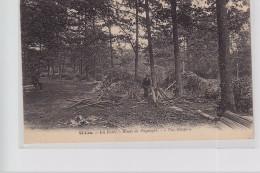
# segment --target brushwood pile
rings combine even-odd
[[[114,101],[118,101],[127,99],[131,98],[134,99],[141,100],[142,94],[142,85],[140,81],[136,81],[133,76],[126,71],[122,69],[113,69],[106,77],[102,85],[99,89],[99,91],[104,97]]]
[[[221,92],[219,84],[219,80],[215,79],[205,79],[192,72],[186,72],[182,74],[182,76],[183,86],[186,91],[187,95],[195,97],[199,96],[200,97],[207,99],[213,99],[217,101],[219,101]],[[252,100],[252,79],[243,77],[238,79],[233,79],[234,95],[235,103],[237,111],[244,112],[248,112],[253,105]],[[176,86],[175,83],[175,75],[174,73],[170,73],[162,84],[163,87],[168,89],[169,90],[174,91]]]

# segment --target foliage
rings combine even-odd
[[[252,90],[252,79],[248,77],[240,78],[233,81],[234,89],[234,94],[236,106],[237,111],[246,112],[248,112],[251,107],[252,109],[253,104],[252,99],[253,99]]]
[[[149,66],[146,25],[144,0],[138,0],[138,9],[135,0],[66,0],[21,0],[21,32],[23,67],[23,74],[28,77],[37,69],[41,72],[47,73],[52,68],[56,68],[52,71],[61,73],[63,67],[69,67],[72,71],[62,73],[61,78],[73,79],[77,74],[80,79],[102,78],[106,77],[114,82],[132,78],[134,70],[134,60],[136,47],[135,39],[136,29],[135,22],[136,8],[139,13],[139,45],[139,78],[150,73]],[[207,98],[217,98],[219,94],[219,89],[204,86],[208,82],[219,77],[217,16],[215,0],[208,0],[204,3],[193,0],[177,0],[177,17],[181,63],[183,74],[184,86],[186,90],[202,92]],[[165,72],[170,70],[170,74],[175,70],[174,51],[172,35],[172,21],[170,0],[149,0],[149,7],[151,22],[151,38],[154,56],[157,82],[166,78],[172,83],[174,78],[169,79]],[[249,0],[231,0],[228,4],[228,23],[230,47],[230,54],[232,61],[231,71],[237,78],[251,78],[251,53],[249,13],[250,15]],[[243,107],[242,99],[249,103],[249,97],[237,93],[239,87],[251,92],[248,87],[235,84],[235,95],[238,107]],[[112,68],[111,60],[113,56],[115,68]]]

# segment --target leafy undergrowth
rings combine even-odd
[[[129,97],[126,99],[121,100],[121,104],[110,105],[102,108],[102,107],[89,106],[82,108],[75,107],[70,109],[67,108],[73,104],[70,99],[78,100],[88,98],[95,98],[101,93],[91,92],[98,84],[93,83],[89,83],[85,81],[67,80],[49,80],[44,78],[40,80],[43,82],[44,90],[43,92],[33,91],[35,92],[24,93],[24,115],[25,125],[34,129],[63,128],[115,128],[135,126],[160,127],[167,125],[180,125],[194,127],[208,125],[215,127],[215,123],[207,119],[202,117],[195,112],[199,109],[214,116],[215,113],[216,104],[214,100],[211,101],[198,98],[189,98],[183,99],[177,98],[173,98],[171,102],[159,100],[157,107],[151,100],[151,96],[145,101],[140,94],[138,99]],[[75,123],[77,122],[84,122],[82,123]]]

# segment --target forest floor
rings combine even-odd
[[[24,116],[25,126],[34,129],[45,129],[68,128],[119,128],[135,126],[148,127],[161,127],[170,125],[171,126],[187,126],[191,128],[193,127],[208,126],[214,128],[218,127],[215,122],[201,116],[195,112],[199,109],[209,114],[214,115],[216,114],[216,103],[214,100],[210,101],[205,99],[195,98],[192,100],[179,99],[177,98],[172,100],[172,104],[166,101],[162,102],[159,102],[156,107],[150,99],[139,102],[133,99],[126,99],[119,105],[110,105],[103,108],[99,107],[90,106],[83,108],[75,108],[67,109],[74,103],[68,100],[75,100],[95,97],[95,93],[91,92],[95,86],[87,83],[86,81],[70,80],[65,80],[41,78],[43,85],[43,91],[24,92]],[[90,123],[79,126],[74,126],[69,122],[79,115]]]

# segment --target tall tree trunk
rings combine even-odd
[[[64,72],[65,61],[65,57],[63,57],[62,64],[62,75]]]
[[[87,63],[85,66],[86,80],[89,80],[89,71]]]
[[[48,79],[50,79],[50,62],[48,60],[47,64],[48,62],[47,67],[48,75]]]
[[[79,61],[80,59],[79,68],[79,74],[81,70],[80,71],[81,67],[81,56],[82,52],[81,48],[80,44],[81,46],[81,39],[80,34],[81,36],[80,22],[81,19],[79,15],[78,20],[78,37],[79,41],[77,43],[77,47],[79,52],[80,50]],[[81,81],[81,76],[80,79]]]
[[[59,64],[59,79],[61,79],[61,78],[62,72],[61,74],[62,68],[62,61],[60,57]]]
[[[171,6],[172,24],[173,35],[174,49],[175,67],[176,85],[176,89],[175,94],[178,96],[182,96],[183,94],[183,90],[181,74],[181,63],[179,53],[178,33],[177,22],[177,11],[176,13],[177,5],[177,0],[171,0]]]
[[[86,80],[88,80],[88,75],[89,77],[88,73],[89,73],[87,66],[88,66],[87,62],[88,64],[88,60],[86,54],[87,56],[87,9],[86,9],[87,7],[85,3],[84,20],[84,31],[85,29],[84,36],[84,53],[86,61],[85,74],[86,72]],[[82,70],[83,72],[83,68],[82,66]]]
[[[83,62],[82,57],[82,51],[81,53],[80,66],[80,82],[82,80],[83,68],[83,63],[82,60]]]
[[[40,73],[41,60],[42,56],[42,44],[40,42],[40,56],[38,60],[38,72]]]
[[[103,62],[101,58],[102,56],[101,57],[97,51],[97,55],[99,62],[100,67],[99,65],[100,69],[101,75],[101,81],[105,80],[104,79],[104,75]]]
[[[237,75],[236,73],[237,77],[237,80],[239,80],[239,66],[238,59],[236,64],[237,68],[236,66]]]
[[[52,68],[52,78],[55,78],[55,66],[53,61]]]
[[[75,75],[76,69],[76,58],[74,56],[73,63],[73,72]]]
[[[96,79],[97,75],[97,64],[96,55],[94,55],[94,79]]]
[[[96,79],[96,73],[97,69],[96,71],[97,66],[96,68],[97,65],[96,54],[95,52],[93,53],[94,57],[94,79]],[[95,15],[94,15],[92,20],[92,24],[93,32],[94,40],[95,40],[96,35],[95,20]],[[94,45],[97,46],[95,41],[94,41]],[[94,10],[95,12],[95,9]]]
[[[79,73],[80,77],[79,79],[81,82],[82,78],[82,51],[81,38],[80,40],[81,36],[80,38],[81,32],[80,24],[81,18],[79,15],[78,31],[79,37],[79,43],[78,48],[80,52],[80,58],[79,56],[80,61],[79,66]]]
[[[233,92],[232,79],[231,66],[231,62],[229,52],[229,40],[227,24],[227,10],[226,5],[228,1],[226,0],[218,0],[216,1],[217,13],[218,32],[219,40],[219,57],[220,79],[221,97],[221,101],[219,107],[220,111],[222,111],[222,112],[226,110],[234,111],[235,109],[234,93]]]
[[[138,50],[139,42],[138,38],[139,32],[139,19],[138,14],[139,16],[139,10],[138,8],[139,4],[139,0],[135,0],[136,10],[136,43],[135,58],[135,79],[137,79],[138,75],[138,59],[139,59],[138,54],[139,48]]]
[[[50,76],[50,65],[48,64],[47,66],[48,78],[49,80]]]
[[[51,78],[50,71],[51,69],[50,62],[48,62],[48,78],[50,79]]]
[[[156,98],[155,94],[154,89],[156,86],[155,68],[154,62],[153,51],[152,45],[151,28],[151,23],[149,15],[149,0],[145,0],[145,4],[146,18],[146,23],[148,39],[148,45],[150,61],[151,76],[152,80],[152,88],[153,100],[156,104]]]
[[[149,0],[145,0],[146,14],[146,25],[147,29],[148,41],[148,47],[149,51],[150,63],[151,76],[152,80],[152,86],[154,87],[156,86],[155,71],[154,63],[153,50],[152,46],[151,29],[151,24],[149,14]]]
[[[110,45],[110,50],[111,64],[111,68],[114,68],[113,52],[112,38],[111,26],[110,23],[108,27],[109,31],[109,35]]]
[[[187,49],[186,47],[187,61],[186,59],[187,63],[187,64],[186,68],[187,66],[186,70],[188,71],[191,71],[191,66],[190,53],[190,49],[189,45],[190,47],[189,42],[190,44],[189,40],[190,40],[189,36],[186,36],[186,41]]]

